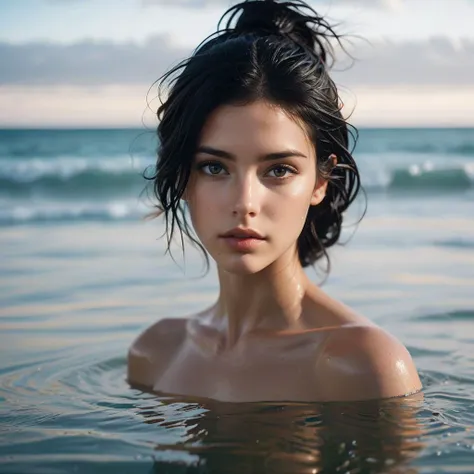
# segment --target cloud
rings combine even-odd
[[[437,85],[449,86],[460,85],[472,85],[472,77],[474,77],[474,40],[455,41],[445,37],[434,37],[427,40],[397,42],[384,41],[358,47],[351,47],[350,51],[356,58],[354,65],[349,70],[334,73],[335,77],[340,81],[349,85]]]
[[[166,35],[151,37],[145,44],[127,43],[118,44],[104,41],[84,41],[68,45],[45,42],[34,42],[19,44],[0,43],[0,84],[29,85],[33,84],[46,85],[58,84],[87,85],[112,84],[140,84],[153,82],[165,68],[182,60],[189,52],[174,46]]]
[[[19,44],[0,43],[0,85],[80,85],[85,86],[151,84],[171,66],[176,64],[191,52],[175,46],[167,36],[155,36],[143,44],[88,41],[68,45],[40,42]],[[351,47],[351,52],[357,59],[353,66],[341,72],[341,65],[336,63],[334,77],[337,82],[347,87],[377,85],[440,85],[447,86],[470,85],[474,76],[474,40],[454,41],[442,37],[421,41],[410,41],[398,43],[381,42],[370,45],[363,43]]]

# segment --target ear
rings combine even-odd
[[[325,197],[328,183],[328,179],[323,178],[319,177],[316,184],[315,188],[314,188],[310,203],[312,205],[316,205],[320,204]],[[329,156],[329,160],[332,160],[332,168],[336,166],[337,162],[337,156],[333,154]]]
[[[314,206],[320,204],[324,198],[325,197],[328,183],[327,179],[320,178],[317,182],[312,194],[310,204]]]

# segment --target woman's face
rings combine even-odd
[[[280,108],[263,101],[258,101],[247,105],[224,105],[215,110],[204,125],[194,159],[190,181],[185,194],[194,228],[201,242],[222,270],[238,274],[256,273],[278,260],[285,261],[289,258],[297,258],[296,242],[302,230],[309,206],[317,204],[323,199],[326,184],[317,181],[314,147],[301,125]],[[259,239],[243,239],[238,232],[232,232],[234,228],[250,229],[261,235]],[[225,236],[229,232],[235,236]]]

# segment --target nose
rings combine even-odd
[[[235,216],[242,217],[255,217],[259,212],[260,206],[258,178],[249,173],[244,176],[236,177],[234,185],[233,213]]]

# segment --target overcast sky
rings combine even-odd
[[[0,7],[0,126],[139,126],[146,107],[145,99],[149,86],[169,67],[185,57],[205,37],[214,31],[219,17],[232,2],[226,0],[23,0],[2,0]],[[352,120],[356,125],[383,126],[474,125],[474,4],[472,0],[315,0],[309,2],[316,10],[339,24],[338,31],[353,36],[351,50],[357,59],[350,69],[334,72],[334,77],[342,92],[348,111],[355,109]],[[153,126],[153,112],[147,111],[144,120]]]

